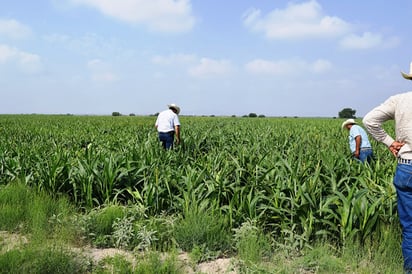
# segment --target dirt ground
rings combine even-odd
[[[185,267],[185,273],[190,274],[198,273],[211,274],[236,274],[237,272],[233,270],[231,259],[227,258],[221,258],[208,262],[201,263],[193,268],[190,263],[190,259],[187,253],[182,253],[178,255],[178,258],[182,263]],[[116,255],[120,255],[127,259],[133,263],[134,257],[131,253],[121,250],[114,248],[99,249],[93,248],[84,250],[85,254],[91,257],[96,263],[103,259],[107,257],[112,257]]]
[[[235,274],[237,273],[233,268],[231,259],[227,258],[220,258],[212,261],[201,263],[193,267],[190,261],[190,259],[187,253],[180,253],[178,258],[184,267],[185,273],[190,274],[198,273],[211,274]],[[76,252],[81,253],[91,258],[96,263],[97,263],[105,258],[120,255],[133,263],[135,262],[135,258],[132,253],[120,249],[112,248],[105,248],[103,249],[99,248],[84,247],[80,248],[72,248]],[[24,244],[29,243],[26,237],[4,231],[0,231],[0,251],[6,252]]]

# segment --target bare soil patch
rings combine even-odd
[[[200,273],[209,274],[234,274],[238,273],[233,269],[232,259],[228,258],[221,258],[211,261],[200,263],[194,266],[191,262],[188,253],[182,253],[178,255],[178,260],[182,263],[185,273],[190,274]],[[86,246],[88,247],[72,248],[74,252],[84,255],[92,259],[97,264],[102,260],[109,257],[122,256],[134,265],[136,264],[136,258],[133,253],[125,250],[114,248],[95,248]],[[24,236],[18,234],[5,231],[0,231],[0,252],[6,252],[20,247],[23,245],[28,243],[28,239]]]

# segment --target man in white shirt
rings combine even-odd
[[[386,145],[398,161],[393,182],[397,192],[397,204],[398,213],[402,229],[402,250],[404,261],[404,269],[406,273],[412,273],[412,91],[392,96],[379,106],[370,111],[363,119],[363,123],[368,131],[376,140],[381,142]],[[395,120],[395,130],[396,138],[394,139],[382,128],[382,124],[389,120]],[[412,80],[412,62],[409,74],[402,72],[402,75],[405,79]]]
[[[160,112],[156,119],[155,126],[158,132],[159,141],[160,141],[165,149],[169,149],[173,148],[174,138],[176,135],[176,144],[178,145],[180,142],[180,123],[178,115],[180,112],[180,108],[175,104],[169,104],[167,110]]]

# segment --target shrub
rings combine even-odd
[[[223,217],[212,210],[205,207],[192,207],[186,212],[184,217],[177,222],[174,233],[176,241],[181,248],[186,251],[190,251],[195,247],[204,246],[207,251],[230,251],[230,233]]]
[[[153,240],[151,244],[154,249],[162,251],[167,251],[176,247],[176,242],[173,236],[176,221],[176,217],[164,215],[152,217],[145,222],[145,228],[150,231],[155,231],[154,235],[155,239],[151,239]]]
[[[114,230],[113,226],[115,222],[119,219],[123,219],[125,215],[125,211],[124,207],[117,205],[109,205],[103,208],[99,208],[92,210],[89,214],[85,216],[84,223],[85,230],[86,236],[90,238],[95,245],[99,247],[103,247],[112,246],[111,236]]]
[[[235,229],[235,233],[234,238],[236,248],[238,255],[242,260],[257,263],[261,261],[270,254],[271,250],[270,238],[265,235],[261,229],[257,227],[255,221],[247,221],[242,224],[240,228]]]
[[[75,214],[75,210],[68,200],[64,197],[54,198],[41,191],[39,192],[34,190],[20,182],[14,182],[5,186],[0,189],[0,230],[17,231],[31,234],[31,240],[42,241],[49,238],[57,239],[58,238],[67,241],[76,240],[77,234],[72,219]]]
[[[0,229],[2,230],[15,231],[28,221],[28,206],[33,196],[29,188],[23,184],[17,183],[11,183],[7,185],[0,188],[0,219],[2,220],[0,223]]]
[[[36,246],[29,245],[22,249],[14,249],[1,254],[0,257],[1,273],[31,273],[35,274],[37,273],[41,274],[46,273],[58,273],[62,274],[67,273],[89,273],[87,268],[89,264],[85,262],[85,258],[78,257],[70,251],[59,248],[51,247],[47,245],[40,248]]]

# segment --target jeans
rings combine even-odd
[[[361,149],[359,154],[359,158],[354,158],[364,163],[366,160],[370,164],[373,159],[373,150],[371,149]]]
[[[394,178],[394,184],[396,189],[397,195],[397,203],[398,213],[402,230],[402,252],[404,260],[404,267],[405,271],[412,271],[412,165],[402,164],[398,164],[396,170]]]
[[[163,148],[168,149],[169,149],[173,148],[174,136],[174,131],[170,132],[159,132],[159,139],[162,144]]]

